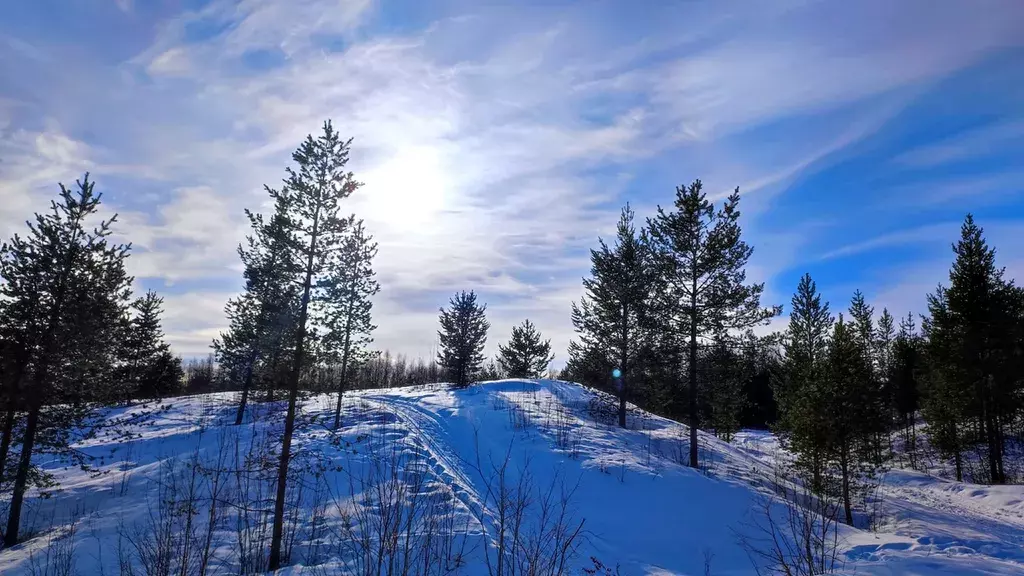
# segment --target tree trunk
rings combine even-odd
[[[852,505],[851,506],[850,483],[849,460],[848,450],[846,446],[842,446],[840,452],[840,469],[842,476],[842,494],[846,525],[853,526]]]
[[[280,347],[284,344],[281,342],[276,346],[275,346],[270,365],[268,369],[269,381],[268,380],[266,402],[271,403],[274,401],[274,395],[279,364],[280,364]]]
[[[954,458],[956,479],[959,483],[963,481],[963,466],[961,449],[958,434],[958,430],[955,421],[951,423],[951,429],[954,445]]]
[[[235,420],[235,425],[242,425],[244,414],[253,377],[255,358],[255,351],[251,356],[247,365],[245,378],[243,382],[242,393]]]
[[[340,421],[342,402],[342,396],[347,384],[347,370],[349,361],[350,349],[351,320],[352,304],[350,300],[349,309],[349,315],[346,321],[346,329],[342,360],[341,372],[338,390],[338,396],[335,415],[334,429],[338,430],[340,426]]]
[[[33,450],[41,407],[38,400],[32,407],[28,415],[21,454],[10,503],[7,527],[4,536],[4,544],[7,549],[18,543],[18,535],[20,527],[20,519],[31,463],[31,455]]]
[[[319,209],[314,214],[306,265],[299,319],[295,354],[289,384],[289,399],[279,465],[273,523],[271,548],[268,565],[269,571],[280,569],[286,493],[286,484],[290,458],[291,442],[294,431],[297,399],[303,359],[306,333],[306,325],[319,223]]]
[[[696,469],[699,465],[698,456],[698,438],[697,434],[698,424],[697,379],[697,330],[696,287],[695,285],[691,302],[689,357],[689,409],[690,441],[689,454],[690,466]]]
[[[619,425],[622,429],[626,427],[626,380],[628,341],[628,307],[623,304],[622,311],[622,326],[621,361],[619,383],[619,411],[618,415]]]
[[[16,413],[13,399],[9,399],[4,422],[2,434],[2,439],[0,439],[0,485],[2,485],[6,468],[6,464],[12,442],[13,431],[16,418]]]

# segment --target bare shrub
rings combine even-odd
[[[430,471],[423,458],[422,450],[407,440],[393,441],[382,435],[369,438],[367,459],[360,475],[350,475],[346,493],[332,495],[339,523],[325,525],[331,536],[328,541],[332,551],[346,565],[341,573],[365,576],[393,576],[406,575],[439,576],[457,573],[465,564],[470,517],[464,514],[459,521],[457,501],[449,486],[430,477]]]
[[[833,573],[836,569],[839,545],[838,520],[841,505],[838,500],[824,495],[817,495],[801,485],[792,484],[785,479],[781,467],[777,467],[770,483],[771,493],[761,493],[756,498],[750,520],[744,523],[736,533],[738,541],[747,553],[755,570],[759,575],[772,574],[783,574],[787,576],[810,576]]]
[[[585,520],[577,522],[571,504],[576,487],[568,488],[562,481],[560,474],[555,473],[550,484],[546,486],[537,486],[528,461],[520,468],[511,470],[511,444],[502,459],[483,465],[478,444],[476,470],[482,477],[485,486],[483,509],[477,512],[484,534],[484,557],[490,576],[560,576],[569,572],[569,562],[576,556]]]
[[[33,550],[29,556],[28,562],[29,574],[33,576],[70,576],[75,573],[74,569],[75,563],[74,547],[78,524],[78,514],[74,514],[70,524],[52,529],[45,536],[46,542],[41,552]]]

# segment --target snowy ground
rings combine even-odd
[[[698,471],[679,464],[687,452],[685,426],[637,411],[631,415],[631,430],[620,429],[585,409],[593,393],[576,385],[551,381],[499,381],[454,392],[442,386],[356,392],[345,395],[343,431],[330,430],[334,396],[313,397],[304,403],[305,424],[296,441],[300,454],[293,501],[299,505],[286,530],[292,544],[290,574],[364,573],[369,561],[349,558],[358,547],[337,544],[348,518],[369,519],[351,512],[352,500],[369,494],[376,473],[391,474],[373,465],[383,459],[420,472],[411,493],[442,504],[458,541],[442,549],[465,559],[464,574],[488,574],[486,541],[495,542],[497,469],[507,459],[508,485],[516,485],[528,469],[535,495],[553,494],[555,508],[570,493],[561,526],[571,531],[583,523],[569,574],[580,574],[594,556],[624,575],[679,574],[754,574],[754,569],[737,536],[748,529],[766,490],[762,486],[782,454],[773,435],[745,430],[730,445],[702,433],[704,470]],[[0,551],[0,574],[42,574],[41,567],[69,564],[74,571],[50,570],[47,574],[120,574],[124,561],[136,564],[135,574],[155,573],[138,568],[161,534],[194,532],[196,542],[210,541],[209,554],[179,549],[174,554],[190,558],[189,574],[205,563],[210,574],[237,573],[246,565],[260,566],[270,497],[260,459],[272,465],[272,441],[280,427],[268,405],[257,406],[246,425],[233,427],[233,394],[167,399],[164,406],[109,410],[106,419],[134,419],[127,435],[109,430],[76,446],[93,459],[86,471],[55,459],[39,461],[60,483],[43,498],[31,497],[25,525],[38,536],[10,550]],[[956,483],[911,471],[891,470],[879,490],[878,531],[841,528],[839,565],[845,574],[1024,574],[1024,486],[992,487]],[[198,494],[193,512],[169,521],[167,499],[178,501],[190,487]],[[537,546],[552,542],[554,532],[544,532]],[[377,489],[378,502],[392,497]],[[209,502],[223,502],[212,515]],[[208,496],[217,479],[218,496]],[[540,510],[534,497],[531,515]],[[243,511],[237,502],[250,501]]]

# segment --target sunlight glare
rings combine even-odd
[[[396,228],[411,229],[421,229],[427,227],[443,206],[446,190],[449,185],[442,163],[441,155],[436,149],[426,146],[415,146],[402,149],[390,159],[366,176],[366,190],[370,211],[376,219]]]

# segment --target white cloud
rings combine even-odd
[[[826,130],[775,144],[759,155],[734,137],[760,124],[845,105],[928,82],[980,58],[991,49],[1016,42],[1014,20],[951,4],[928,8],[924,18],[910,21],[917,11],[879,3],[844,5],[797,1],[734,11],[727,7],[692,6],[654,25],[658,32],[589,27],[598,21],[585,9],[503,11],[472,6],[469,17],[440,18],[425,31],[401,36],[373,36],[361,27],[375,14],[373,2],[325,0],[224,0],[163,23],[152,44],[104,78],[113,82],[84,107],[119,135],[101,151],[76,148],[52,132],[42,144],[23,134],[13,146],[52,171],[0,175],[6,189],[26,190],[84,168],[93,152],[96,170],[160,185],[167,193],[149,203],[120,188],[123,231],[139,247],[130,264],[135,275],[179,284],[215,279],[224,290],[168,295],[169,329],[179,350],[201,348],[222,323],[222,302],[239,281],[234,247],[246,231],[242,207],[259,208],[265,201],[259,186],[279,182],[292,149],[327,118],[354,141],[351,168],[366,185],[350,202],[380,243],[377,267],[383,288],[376,302],[379,346],[426,356],[436,328],[436,310],[453,290],[474,288],[492,302],[492,344],[529,316],[562,352],[570,335],[569,302],[578,296],[588,248],[614,224],[618,204],[633,180],[620,166],[666,154],[681,179],[700,175],[717,190],[775,191],[879,129],[906,100],[906,93],[883,99]],[[756,251],[750,277],[763,282],[798,259],[803,237],[793,234],[770,235],[751,222]],[[244,59],[259,49],[276,56],[262,70],[248,66]],[[747,216],[763,212],[770,194],[761,193],[743,207]],[[221,30],[218,35],[197,38],[195,30]],[[673,21],[686,21],[689,32],[680,35]],[[327,41],[346,48],[338,53],[323,49]],[[673,189],[668,185],[659,196],[667,202]]]
[[[913,148],[899,155],[892,160],[896,163],[915,168],[927,168],[949,164],[959,161],[984,156],[998,150],[1013,141],[1024,139],[1024,121],[1010,121],[1008,122],[998,122],[960,134],[939,142]]]
[[[175,47],[167,50],[161,53],[153,59],[147,67],[147,71],[152,75],[174,76],[175,75],[181,76],[187,74],[191,69],[191,63],[187,51],[181,47]]]

